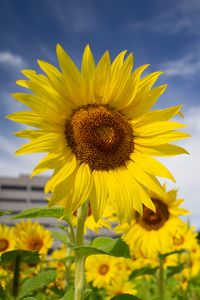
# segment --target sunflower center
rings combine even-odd
[[[1,240],[0,238],[0,252],[2,252],[6,250],[9,246],[9,244],[8,240],[2,238]]]
[[[104,105],[99,105],[91,104],[78,108],[80,109],[74,111],[70,119],[66,123],[66,130],[65,132],[68,145],[72,150],[78,160],[82,163],[88,164],[92,170],[108,170],[123,166],[130,159],[130,155],[133,151],[134,144],[133,141],[133,131],[131,126],[127,119],[119,112]]]
[[[156,211],[155,213],[151,210],[145,206],[144,205],[143,211],[143,215],[139,215],[139,213],[136,213],[136,222],[142,226],[144,228],[150,231],[151,230],[159,230],[166,222],[169,218],[169,213],[167,205],[160,200],[158,199],[151,199],[155,205]]]
[[[103,275],[107,274],[109,270],[109,266],[106,264],[102,264],[99,268],[99,274]]]
[[[184,237],[182,236],[178,236],[180,237],[173,236],[172,240],[173,238],[173,243],[175,246],[179,246],[183,244],[184,242]]]
[[[42,247],[43,245],[43,241],[41,239],[37,238],[36,239],[32,239],[29,244],[29,249],[32,250],[39,251]]]

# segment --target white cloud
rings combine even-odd
[[[17,54],[12,53],[8,51],[3,51],[5,52],[0,52],[0,64],[8,65],[14,67],[12,66],[19,68],[21,68],[25,66],[26,64],[25,60],[20,56]]]
[[[179,76],[186,77],[195,75],[198,73],[200,73],[200,57],[199,46],[198,49],[191,49],[190,52],[183,56],[177,59],[173,60],[167,62],[162,65],[162,69],[164,69],[167,76]]]
[[[159,159],[170,169],[177,181],[175,187],[179,189],[179,193],[180,197],[185,199],[184,207],[190,210],[192,214],[188,217],[193,221],[191,223],[200,229],[200,165],[200,154],[199,156],[200,148],[200,106],[191,108],[185,113],[185,117],[184,122],[189,127],[185,130],[191,134],[191,138],[182,141],[181,146],[187,149],[190,155],[184,155],[178,156],[163,159]],[[168,181],[168,186],[174,187],[175,186]]]

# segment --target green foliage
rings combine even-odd
[[[141,300],[137,297],[129,294],[120,294],[122,295],[117,295],[111,298],[110,300]]]
[[[98,237],[93,240],[93,241],[90,246],[88,246],[74,247],[73,250],[78,251],[80,252],[78,253],[86,256],[98,254],[105,254],[113,256],[120,257],[131,258],[128,246],[121,238],[114,239],[107,237]]]
[[[175,254],[181,254],[187,252],[187,250],[183,249],[179,249],[181,250],[177,250],[163,254],[159,254],[159,257],[162,259],[164,259],[169,256]]]
[[[52,270],[46,270],[48,271],[43,271],[34,277],[26,280],[21,286],[19,289],[17,300],[21,300],[26,296],[31,296],[31,293],[46,286],[55,280],[56,276],[56,271]]]
[[[170,266],[167,268],[167,272],[166,277],[169,278],[176,274],[181,272],[184,268],[184,264],[180,264],[176,266]]]
[[[156,273],[158,269],[158,267],[150,268],[152,267],[143,267],[139,269],[135,269],[131,274],[130,273],[129,280],[131,280],[137,277],[145,275],[151,275],[155,276]]]
[[[7,265],[7,264],[15,262],[16,258],[19,257],[20,257],[21,262],[35,264],[39,263],[40,260],[38,252],[25,250],[11,250],[13,251],[9,251],[2,254],[0,258],[0,264],[3,265]]]
[[[12,214],[12,210],[0,210],[0,217],[4,215],[7,215]]]
[[[35,208],[27,209],[19,213],[10,219],[13,219],[11,220],[26,218],[30,218],[47,217],[58,218],[58,219],[64,216],[64,208],[60,207],[45,208],[37,207],[33,207]]]
[[[51,231],[52,234],[54,238],[60,241],[67,247],[73,247],[73,245],[72,245],[67,241],[66,234],[64,234],[60,232],[55,231]]]

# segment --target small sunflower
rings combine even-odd
[[[126,294],[134,295],[137,294],[137,291],[133,282],[125,280],[124,280],[119,276],[116,280],[112,282],[113,283],[105,287],[107,296],[106,299],[107,300],[108,300],[117,295]]]
[[[99,233],[99,229],[101,228],[105,228],[109,229],[111,228],[110,219],[113,213],[111,212],[113,211],[108,208],[105,208],[104,212],[101,218],[96,222],[92,213],[90,205],[89,206],[88,213],[86,221],[84,227],[85,225],[85,233],[87,229],[94,232]],[[77,217],[76,215],[77,211],[74,211],[73,215],[71,220],[73,225],[76,226],[77,224]]]
[[[137,253],[142,254],[146,257],[156,257],[158,253],[165,253],[173,250],[172,236],[180,226],[184,226],[183,221],[178,217],[181,215],[187,214],[188,211],[178,207],[183,201],[183,199],[176,199],[177,191],[173,189],[167,192],[165,190],[165,186],[162,187],[164,192],[162,198],[153,192],[148,192],[157,210],[154,212],[144,205],[143,214],[144,215],[140,215],[137,211],[135,214],[135,218],[130,226],[127,225],[125,232],[122,237],[129,246],[132,254],[137,256]]]
[[[172,241],[174,250],[185,249],[192,251],[192,249],[195,249],[195,245],[197,244],[197,238],[196,240],[197,234],[194,230],[194,227],[189,228],[187,224],[185,224],[185,225],[177,229],[174,233],[172,237]]]
[[[17,93],[12,96],[31,109],[27,111],[17,112],[8,116],[11,120],[35,127],[37,129],[29,129],[18,132],[17,136],[31,140],[18,150],[16,154],[23,154],[35,152],[47,152],[46,156],[41,160],[34,170],[33,175],[40,173],[49,169],[54,169],[52,176],[45,186],[45,193],[53,192],[49,203],[50,207],[64,200],[67,213],[72,213],[85,201],[89,198],[92,212],[96,221],[100,220],[108,201],[115,211],[120,222],[131,221],[134,208],[142,214],[142,204],[154,211],[155,205],[150,199],[146,191],[146,187],[151,189],[158,194],[163,193],[156,176],[174,179],[170,172],[151,156],[166,156],[187,153],[183,148],[169,143],[190,136],[176,129],[184,128],[184,124],[170,120],[179,113],[181,106],[176,106],[161,110],[149,111],[165,90],[167,85],[163,85],[152,88],[154,84],[162,72],[153,72],[141,78],[142,73],[149,65],[144,65],[132,71],[133,65],[133,57],[132,53],[125,58],[126,51],[120,52],[111,64],[108,50],[107,50],[96,65],[89,46],[85,48],[82,59],[81,69],[80,71],[62,47],[58,44],[57,53],[60,70],[48,63],[40,60],[38,64],[45,74],[38,74],[32,70],[21,71],[29,80],[18,80],[18,84],[30,90],[32,93]]]
[[[118,275],[119,270],[118,270],[115,259],[113,257],[105,255],[96,255],[94,256],[89,256],[86,260],[86,278],[87,282],[92,282],[93,286],[98,288],[105,287],[105,285],[109,285]]]
[[[52,247],[53,239],[49,231],[44,228],[43,226],[36,222],[32,222],[31,220],[27,220],[16,224],[16,233],[17,237],[16,242],[16,247],[19,249],[29,250],[33,251],[37,251],[41,254],[47,254],[48,250]]]
[[[0,224],[0,255],[4,253],[5,252],[10,251],[15,249],[15,239],[16,237],[14,233],[14,229],[9,227],[5,225]]]

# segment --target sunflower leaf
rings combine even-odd
[[[169,266],[167,269],[167,278],[169,278],[176,274],[181,272],[184,268],[184,264],[180,264],[176,266]]]
[[[90,246],[85,246],[75,247],[72,249],[79,252],[79,254],[87,256],[91,255],[100,254],[104,254],[119,257],[131,258],[128,245],[121,239],[119,238],[114,239],[107,237],[96,237],[92,242]]]
[[[27,209],[19,213],[13,217],[12,216],[11,220],[25,218],[31,218],[46,217],[61,218],[64,214],[64,208],[60,207],[45,208],[37,207],[33,207],[35,208]]]
[[[9,251],[2,254],[0,258],[0,263],[1,265],[5,265],[14,262],[16,259],[16,257],[20,257],[21,262],[29,263],[34,264],[40,263],[39,262],[40,260],[38,252],[25,250],[11,250],[13,251]]]
[[[163,254],[159,254],[159,258],[161,259],[165,259],[167,257],[171,255],[176,254],[186,253],[188,251],[185,249],[179,249],[181,250],[177,250]]]
[[[55,280],[56,276],[56,271],[54,270],[49,270],[47,271],[43,271],[34,277],[26,280],[21,286],[19,290],[19,293],[17,299],[18,300],[24,299],[25,296],[27,296],[31,295],[31,293],[38,289],[40,289],[46,286]]]
[[[134,278],[145,275],[155,275],[158,268],[158,267],[151,268],[149,267],[143,267],[139,269],[135,269],[131,274],[130,273],[129,280],[135,279]]]
[[[12,210],[0,210],[0,216],[7,215],[12,213]]]

